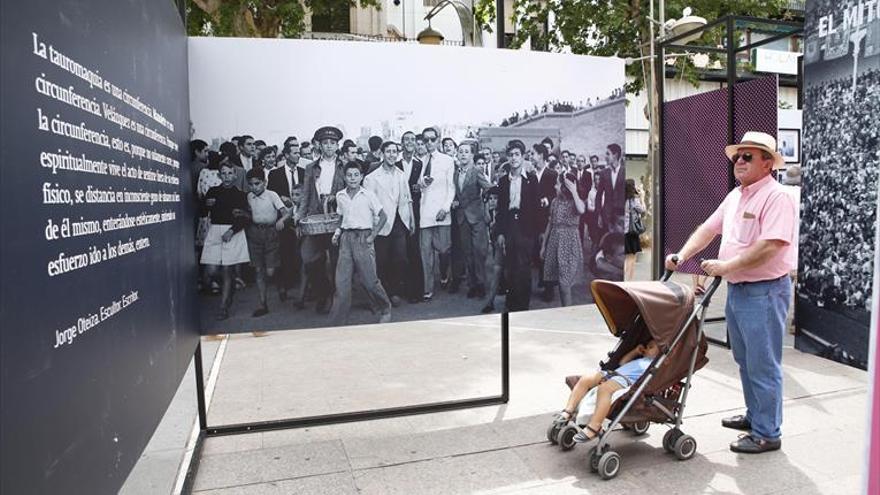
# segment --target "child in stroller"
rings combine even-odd
[[[584,443],[599,437],[602,433],[602,425],[610,410],[612,403],[612,396],[615,391],[632,386],[645,372],[649,367],[652,361],[659,353],[659,348],[653,339],[645,344],[641,344],[631,350],[621,358],[619,367],[612,371],[598,371],[592,374],[583,375],[572,389],[564,409],[555,415],[553,419],[555,425],[560,429],[570,422],[576,420],[578,407],[583,399],[592,388],[597,387],[596,403],[594,411],[584,430],[578,433],[574,438],[575,442]]]

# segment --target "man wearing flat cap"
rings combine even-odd
[[[320,144],[321,156],[306,167],[304,175],[304,187],[305,193],[302,208],[303,216],[322,213],[326,204],[331,210],[335,209],[335,194],[345,188],[344,181],[343,160],[337,156],[338,143],[342,138],[342,133],[337,127],[325,126],[315,131],[314,140]],[[317,311],[323,314],[329,312],[333,291],[332,280],[327,273],[335,273],[335,257],[331,247],[331,235],[305,236],[301,248],[307,276],[311,283],[313,294],[318,302]]]
[[[679,263],[701,252],[718,235],[722,235],[718,259],[703,260],[701,267],[708,275],[724,277],[728,283],[728,295],[725,311],[730,343],[734,358],[739,367],[747,413],[723,419],[722,426],[747,432],[729,445],[732,452],[759,453],[781,448],[782,396],[782,343],[792,287],[789,273],[792,269],[789,253],[797,233],[797,210],[791,195],[773,178],[773,170],[784,166],[784,159],[777,151],[775,138],[762,132],[746,132],[740,144],[727,146],[724,151],[734,167],[734,175],[741,185],[732,190],[713,214],[697,228],[679,252],[668,255],[664,266],[675,271]]]

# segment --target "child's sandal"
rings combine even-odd
[[[564,409],[560,412],[555,414],[553,418],[553,422],[557,424],[564,425],[568,423],[572,420],[574,416],[573,412]]]
[[[573,438],[574,442],[579,443],[587,443],[599,438],[603,434],[604,430],[601,428],[597,431],[590,426],[586,425],[583,431],[578,432]],[[590,437],[587,436],[587,431],[592,432],[594,436]]]

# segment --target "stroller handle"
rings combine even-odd
[[[673,274],[673,270],[665,269],[663,275],[660,280],[661,282],[665,282],[669,280]],[[677,265],[679,263],[679,259],[678,255],[674,255],[672,258],[672,262]]]
[[[712,282],[706,290],[700,302],[704,307],[708,307],[708,306],[713,295],[720,285],[722,281],[722,276],[717,276],[713,278]]]
[[[703,306],[708,306],[711,298],[722,282],[722,277],[717,276],[713,278],[711,285],[706,290],[700,302]],[[674,271],[666,269],[660,280],[662,282],[667,282],[671,277]],[[678,255],[674,255],[671,260],[677,266],[680,260]]]

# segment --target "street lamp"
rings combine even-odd
[[[657,215],[659,200],[659,177],[660,173],[659,164],[660,159],[658,145],[660,139],[657,118],[657,111],[662,102],[658,101],[659,97],[658,88],[665,83],[665,70],[657,74],[655,62],[656,58],[655,47],[658,40],[665,39],[667,35],[678,35],[707,24],[706,18],[691,15],[693,10],[687,6],[682,12],[682,18],[678,20],[673,19],[665,20],[665,0],[659,0],[659,22],[654,19],[654,0],[649,0],[650,5],[649,10],[650,48],[649,60],[651,87],[647,89],[649,111],[646,112],[649,120],[651,165],[653,180],[652,208],[653,212],[652,273],[653,278],[659,278],[660,259],[664,258],[664,253],[660,252],[661,218]],[[680,41],[680,45],[686,45],[699,35],[686,37]],[[655,24],[660,26],[660,36],[655,38]],[[656,80],[659,74],[660,80]]]
[[[432,45],[440,45],[445,38],[442,33],[432,28],[429,20],[429,24],[427,28],[423,30],[417,35],[417,39],[419,43],[423,44]]]
[[[428,27],[422,31],[417,35],[417,39],[420,43],[427,44],[439,44],[445,39],[443,34],[431,27],[431,19],[448,6],[452,6],[458,15],[462,30],[462,34],[463,42],[468,46],[482,46],[482,32],[476,28],[472,9],[460,1],[456,0],[442,0],[436,5],[425,15],[424,20],[428,21]]]

